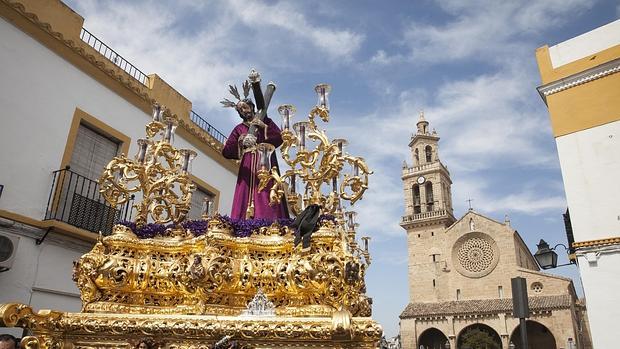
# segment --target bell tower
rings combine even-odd
[[[445,263],[447,252],[442,251],[445,231],[454,221],[451,193],[451,181],[448,169],[442,163],[439,157],[438,144],[440,138],[435,130],[429,131],[429,122],[424,118],[424,113],[420,112],[416,133],[412,135],[409,145],[411,150],[412,166],[404,162],[401,177],[404,186],[405,212],[400,224],[407,232],[409,261],[409,286],[410,300],[415,302],[426,301],[437,301],[437,294],[433,291],[438,285],[438,279],[441,275],[441,262]]]

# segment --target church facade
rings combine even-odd
[[[567,278],[541,273],[535,260],[517,231],[511,227],[509,221],[499,222],[470,210],[459,219],[454,216],[451,197],[451,182],[449,170],[440,160],[438,149],[439,136],[433,129],[432,133],[422,113],[410,143],[413,165],[404,164],[402,178],[404,186],[405,212],[400,225],[407,231],[408,253],[409,303],[401,314],[400,332],[402,348],[428,349],[461,348],[475,340],[490,343],[488,347],[505,348],[522,348],[519,333],[519,320],[512,317],[511,278],[519,276],[527,279],[530,314],[527,324],[530,348],[586,348],[590,346],[585,324],[585,307],[578,301],[572,281]]]

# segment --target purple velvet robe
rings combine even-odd
[[[258,155],[256,151],[252,152],[243,152],[243,148],[241,136],[248,133],[249,127],[246,123],[240,123],[232,131],[222,151],[223,156],[229,159],[238,159],[241,155],[241,164],[240,164],[231,213],[231,218],[240,219],[245,219],[248,206],[250,202],[249,196],[251,191],[253,192],[254,202],[254,218],[274,219],[279,218],[289,218],[288,211],[284,199],[278,205],[272,206],[269,203],[269,194],[273,183],[272,179],[264,190],[258,192],[258,178],[256,173],[252,173],[252,162],[257,161]],[[257,140],[257,144],[262,143],[269,143],[278,148],[283,142],[280,129],[270,118],[265,117],[263,121],[267,126],[266,133],[263,128],[258,127],[256,132]],[[271,165],[278,167],[276,156],[274,152],[271,158]],[[250,188],[250,183],[254,183],[254,188]]]

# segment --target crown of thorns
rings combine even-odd
[[[229,93],[233,95],[237,100],[237,102],[234,102],[226,98],[219,102],[224,106],[222,107],[227,107],[236,108],[238,103],[239,102],[248,100],[248,96],[250,91],[250,84],[248,80],[244,81],[242,85],[244,97],[244,99],[241,99],[241,97],[237,88],[235,85],[229,85]]]

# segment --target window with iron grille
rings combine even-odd
[[[46,219],[54,219],[68,223],[76,227],[95,232],[110,233],[113,224],[121,219],[121,210],[117,207],[110,206],[100,194],[97,180],[104,169],[112,158],[116,156],[119,150],[120,142],[105,136],[85,125],[80,124],[74,143],[73,150],[69,164],[69,169],[65,168],[55,172],[52,193],[54,199],[46,214]]]

